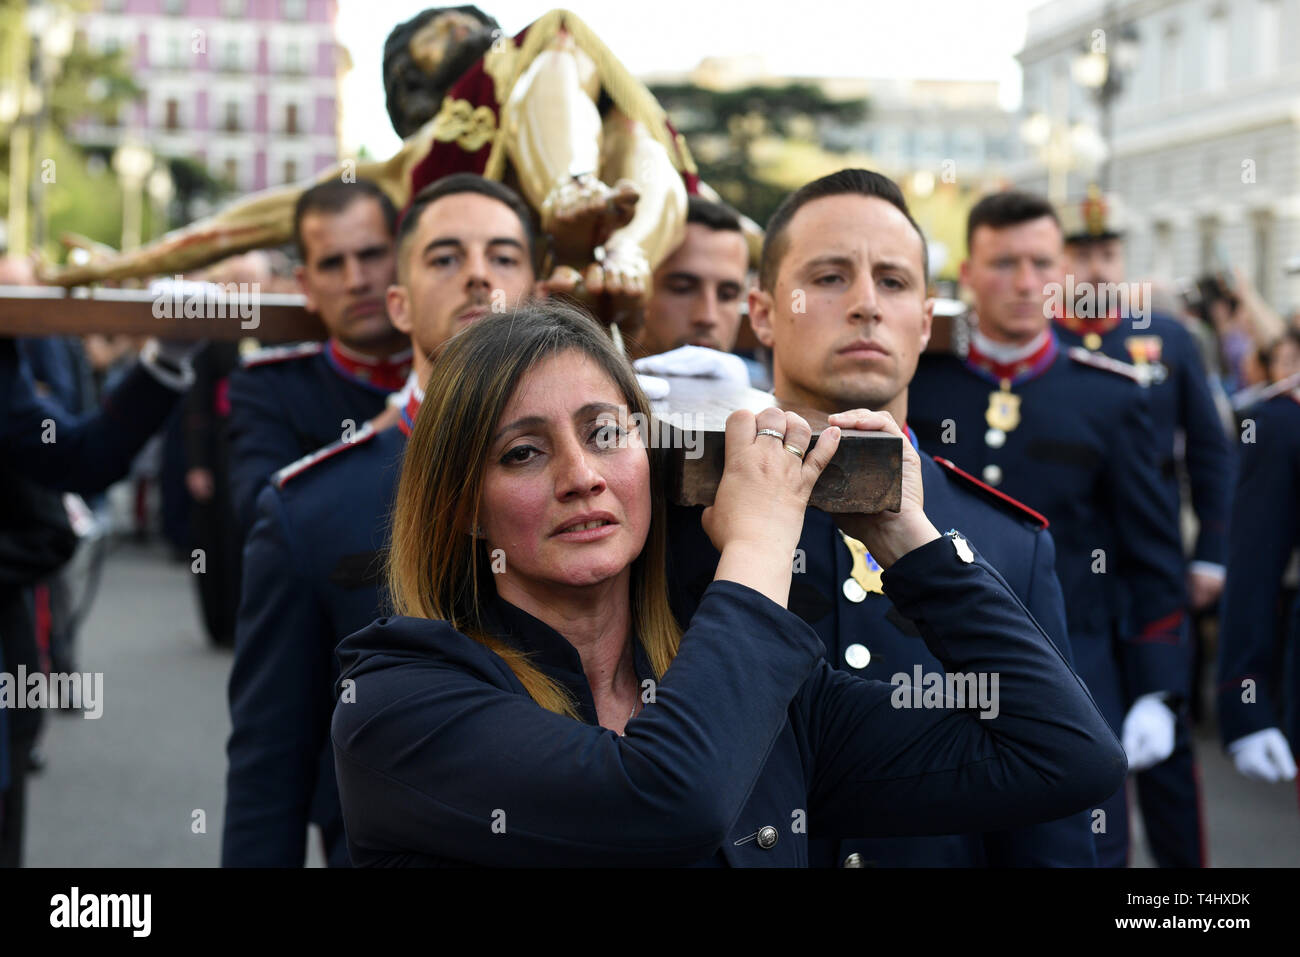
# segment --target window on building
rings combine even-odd
[[[223,129],[227,132],[237,132],[241,129],[239,105],[237,101],[228,101],[225,105]]]
[[[115,36],[109,36],[104,39],[103,46],[103,51],[105,55],[111,56],[119,52],[122,46],[120,39]]]
[[[167,38],[167,61],[169,66],[173,68],[180,68],[183,66],[182,53],[182,45],[180,37],[176,36],[172,36]]]
[[[292,42],[286,46],[284,54],[284,65],[285,71],[291,74],[296,74],[302,72],[301,57],[301,50],[299,44]]]
[[[295,135],[300,132],[298,118],[298,105],[290,103],[286,105],[285,112],[285,122],[284,131],[286,134]]]
[[[103,10],[107,13],[119,13],[123,11],[124,5],[124,0],[103,0]]]
[[[1204,74],[1208,91],[1216,91],[1222,89],[1226,82],[1228,51],[1228,24],[1226,12],[1220,8],[1212,11],[1207,23],[1207,48]]]
[[[245,0],[222,0],[221,9],[223,16],[229,18],[236,18],[244,16],[246,5]]]
[[[1154,224],[1153,233],[1152,266],[1152,272],[1155,277],[1167,278],[1173,275],[1174,252],[1173,248],[1172,227],[1170,223],[1162,221]]]
[[[177,16],[181,16],[185,14],[187,5],[186,0],[165,0],[164,5],[164,12],[168,15]]]
[[[227,41],[223,47],[222,66],[223,70],[236,71],[240,69],[240,53],[239,44],[234,41]]]
[[[1270,267],[1270,257],[1272,242],[1272,216],[1265,211],[1255,215],[1252,225],[1253,255],[1253,283],[1255,288],[1266,302],[1270,299],[1273,291],[1271,287],[1273,271]]]
[[[306,14],[306,0],[281,0],[280,10],[282,18],[288,20],[301,20],[305,18]]]
[[[1218,224],[1215,219],[1210,218],[1201,220],[1199,230],[1200,248],[1199,253],[1200,271],[1204,273],[1213,271],[1221,266],[1217,255],[1218,243]]]
[[[286,159],[283,165],[283,179],[284,183],[289,184],[296,182],[298,175],[297,163],[291,159]]]
[[[1278,71],[1280,46],[1283,41],[1281,29],[1280,10],[1281,0],[1257,0],[1257,14],[1255,18],[1255,40],[1252,56],[1257,72],[1261,75],[1268,76]]]
[[[222,176],[229,184],[237,186],[239,181],[239,175],[238,161],[234,158],[227,158],[223,161],[222,170]]]
[[[179,103],[175,98],[168,98],[165,103],[165,111],[164,126],[167,131],[173,132],[179,130],[180,126]]]
[[[1182,57],[1181,38],[1176,24],[1172,24],[1167,27],[1162,41],[1160,69],[1161,73],[1160,92],[1162,101],[1176,98],[1180,93],[1182,73]]]

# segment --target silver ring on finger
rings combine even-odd
[[[803,460],[806,453],[807,452],[789,443],[785,443],[784,446],[785,450],[793,454],[801,460]]]
[[[756,436],[771,436],[783,441],[785,437],[784,433],[773,429],[765,428],[757,431]]]

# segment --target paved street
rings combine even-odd
[[[26,861],[31,866],[217,867],[224,807],[225,744],[230,729],[225,695],[232,654],[209,647],[199,617],[197,598],[188,564],[170,563],[163,548],[118,544],[109,557],[99,596],[81,637],[80,670],[103,673],[103,716],[95,721],[53,712],[47,716],[44,744],[48,767],[31,781]],[[206,833],[194,833],[194,811],[206,813]]]
[[[197,601],[188,565],[170,563],[161,548],[118,544],[108,559],[100,595],[82,636],[81,669],[104,672],[103,716],[95,721],[51,712],[44,741],[48,769],[32,779],[26,858],[30,866],[215,866],[219,863],[225,768],[224,749],[229,727],[224,695],[231,655],[208,647],[198,617]],[[1214,742],[1203,732],[1200,751],[1213,866],[1300,866],[1300,816],[1296,809],[1294,784],[1268,786],[1239,777]],[[206,812],[206,833],[193,833],[194,811]],[[314,864],[320,864],[317,841],[309,842]],[[1140,849],[1134,863],[1149,866],[1149,860]]]

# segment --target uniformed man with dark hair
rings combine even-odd
[[[227,749],[229,761],[222,866],[302,866],[308,819],[320,824],[330,866],[349,864],[328,736],[338,669],[335,643],[386,613],[380,583],[388,537],[388,515],[405,447],[433,358],[449,338],[496,307],[506,309],[532,293],[536,262],[531,220],[523,201],[507,187],[472,174],[454,174],[425,187],[405,213],[396,238],[398,283],[386,289],[391,320],[414,350],[414,367],[395,407],[345,440],[337,441],[280,470],[258,496],[256,519],[245,546],[243,587],[229,691],[232,730]]]
[[[1216,605],[1224,583],[1227,523],[1232,467],[1232,450],[1212,398],[1208,378],[1192,334],[1175,318],[1153,312],[1138,283],[1124,283],[1124,236],[1127,226],[1124,208],[1117,197],[1105,197],[1094,187],[1083,201],[1066,205],[1061,212],[1067,268],[1075,298],[1065,297],[1055,332],[1063,345],[1080,347],[1133,365],[1146,377],[1157,436],[1161,476],[1167,496],[1181,507],[1180,466],[1186,473],[1199,530],[1186,574],[1191,611],[1203,611]],[[1197,767],[1192,748],[1192,729],[1185,713],[1180,713],[1174,752],[1168,759],[1136,775],[1137,794],[1153,856],[1160,867],[1206,867],[1207,851]],[[1193,663],[1189,682],[1198,672]]]
[[[246,358],[229,382],[232,493],[236,514],[245,531],[252,525],[256,497],[269,476],[289,462],[359,430],[365,422],[384,410],[386,397],[403,386],[411,369],[410,340],[392,327],[385,309],[385,293],[394,277],[393,235],[398,215],[390,198],[375,184],[359,179],[354,182],[330,179],[303,192],[294,211],[295,238],[302,261],[295,273],[309,310],[317,314],[329,332],[328,340],[267,348]]]
[[[749,253],[739,216],[719,203],[692,195],[688,200],[686,236],[654,271],[651,293],[646,306],[644,328],[636,341],[628,343],[629,352],[636,357],[664,353],[687,344],[728,352],[734,348],[738,336],[748,284]]]
[[[927,298],[926,243],[896,184],[878,173],[849,168],[810,183],[786,198],[768,224],[762,259],[761,287],[749,293],[750,318],[758,339],[772,351],[776,400],[783,407],[853,429],[855,409],[884,411],[905,427],[917,391],[909,384],[930,334],[933,300]],[[943,666],[925,648],[916,625],[900,614],[882,592],[880,568],[860,540],[825,512],[809,509],[796,555],[789,608],[815,628],[834,667],[870,680],[915,683],[917,673],[942,676]],[[925,512],[940,528],[956,527],[995,566],[1069,662],[1070,648],[1051,535],[1044,517],[968,475],[944,459],[921,457]],[[809,841],[812,864],[823,866],[1094,866],[1096,859],[1086,814],[1012,831],[911,838]],[[684,622],[712,579],[718,556],[701,530],[697,509],[675,509],[670,565],[677,613]]]
[[[1075,665],[1128,752],[1131,770],[1142,770],[1167,759],[1174,747],[1176,716],[1188,692],[1189,644],[1186,634],[1184,568],[1177,512],[1158,471],[1162,453],[1142,376],[1133,366],[1081,348],[1063,348],[1052,326],[1053,298],[1064,290],[1063,239],[1058,217],[1048,201],[1027,192],[1007,191],[986,196],[971,209],[967,230],[968,259],[961,266],[962,281],[973,292],[976,323],[965,356],[924,356],[913,383],[911,423],[924,449],[944,456],[1045,515],[1051,522]],[[1125,866],[1128,848],[1127,810],[1123,788],[1092,814],[1099,861],[1104,866]]]

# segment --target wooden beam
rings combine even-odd
[[[723,471],[725,456],[725,420],[732,411],[743,408],[756,412],[777,405],[773,395],[711,379],[666,377],[670,384],[669,396],[654,403],[655,429],[650,442],[666,457],[669,499],[681,505],[712,505]],[[833,461],[823,472],[810,497],[810,504],[826,512],[872,514],[882,511],[898,511],[901,506],[902,439],[888,434],[845,431]],[[827,424],[825,416],[815,411],[786,406],[806,418],[813,429],[812,447]]]
[[[256,293],[250,295],[214,294],[210,285],[207,298],[194,295],[195,283],[180,291],[168,290],[155,294],[143,289],[76,288],[0,285],[0,337],[99,334],[109,335],[156,336],[165,339],[235,341],[251,336],[264,343],[324,340],[326,332],[318,317],[306,311],[303,295]]]

